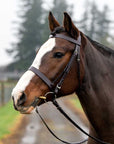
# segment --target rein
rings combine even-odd
[[[57,139],[62,142],[66,144],[81,144],[89,140],[88,139],[82,140],[84,141],[76,142],[77,143],[73,142],[74,143],[69,142],[66,141],[61,139],[52,131],[44,120],[40,113],[39,114],[38,108],[37,106],[36,111],[36,112],[39,116],[46,127],[51,134]],[[55,105],[54,102],[53,104]],[[58,109],[60,108],[59,106]],[[57,103],[57,105],[58,105],[58,104]],[[67,117],[67,119],[68,119],[68,118]]]
[[[71,42],[75,44],[74,52],[73,53],[68,63],[61,74],[56,79],[54,82],[51,82],[41,71],[36,68],[32,66],[28,69],[33,72],[39,77],[43,80],[43,82],[47,84],[51,92],[46,93],[45,96],[41,96],[38,98],[36,98],[36,102],[37,101],[41,99],[43,99],[45,102],[47,98],[48,93],[49,94],[53,94],[54,97],[52,101],[53,105],[60,111],[60,113],[64,115],[66,119],[67,119],[77,128],[86,135],[88,136],[95,141],[102,144],[110,144],[108,143],[107,143],[97,138],[90,135],[86,132],[71,119],[64,111],[59,105],[56,100],[56,96],[59,92],[61,88],[63,83],[66,76],[70,70],[73,60],[76,58],[78,70],[78,75],[79,87],[79,92],[80,90],[80,50],[81,42],[81,38],[80,34],[77,40],[76,40],[70,37],[62,35],[63,34],[58,34],[54,35],[50,35],[50,38],[59,38],[64,39]],[[36,108],[36,111],[39,115],[41,119],[51,134],[60,141],[67,144],[81,144],[87,141],[88,139],[85,140],[77,143],[70,143],[63,140],[57,137],[52,131],[46,123],[38,111],[38,108]],[[55,86],[55,82],[59,81],[57,80],[60,79],[60,80]]]

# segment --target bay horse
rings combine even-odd
[[[60,88],[58,87],[59,91],[57,94],[57,98],[71,94],[75,92],[79,99],[85,113],[90,123],[90,134],[95,137],[112,144],[114,143],[114,96],[113,98],[114,92],[114,51],[92,40],[86,36],[80,31],[78,29],[74,24],[70,16],[66,12],[64,13],[63,26],[60,25],[51,12],[49,14],[49,27],[51,32],[51,36],[41,47],[38,51],[35,59],[32,64],[32,68],[34,68],[34,72],[31,68],[25,72],[23,76],[20,79],[15,87],[12,92],[12,96],[15,109],[21,112],[27,114],[32,112],[36,105],[40,106],[40,105],[44,103],[44,96],[46,96],[46,101],[51,101],[54,99],[52,94],[51,96],[50,88],[53,81],[55,86],[60,81],[64,70],[68,64],[74,52],[75,45],[78,45],[80,47],[80,51],[78,52],[80,55],[80,62],[78,66],[77,61],[78,60],[76,56],[72,61],[71,66],[62,83]],[[96,144],[98,143],[89,138],[88,144]],[[70,38],[77,42],[77,44],[68,40],[63,37]],[[57,37],[58,34],[63,36],[61,37]],[[39,97],[38,101],[35,100]],[[80,46],[78,44],[80,40]],[[39,72],[41,74],[36,74]],[[44,77],[44,79],[41,78]]]

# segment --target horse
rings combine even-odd
[[[56,96],[57,98],[71,94],[75,92],[77,95],[90,124],[89,133],[93,136],[109,143],[114,143],[114,97],[113,99],[114,91],[114,51],[111,49],[91,39],[82,33],[74,24],[70,16],[65,11],[63,21],[63,26],[60,25],[51,12],[50,12],[48,17],[49,21],[49,27],[51,32],[51,36],[40,48],[37,52],[36,56],[32,64],[32,68],[28,69],[23,75],[20,79],[15,87],[12,92],[12,96],[15,109],[23,113],[27,114],[32,112],[36,106],[40,106],[42,104],[46,101],[51,101],[54,99],[53,90],[57,89]],[[89,137],[88,144],[99,144],[90,138]],[[66,70],[70,64],[69,70],[64,74],[65,68]],[[79,48],[74,52],[76,46]],[[61,82],[61,85],[56,85]],[[73,58],[71,63],[72,54]]]

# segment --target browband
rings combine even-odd
[[[64,34],[58,34],[54,35],[50,35],[49,38],[54,38],[54,37],[63,39],[71,42],[77,45],[81,46],[81,36],[80,34],[77,40],[76,40],[68,36],[62,35]]]

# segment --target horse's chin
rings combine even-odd
[[[36,107],[30,106],[28,107],[22,107],[18,108],[18,111],[22,114],[29,114],[33,113],[33,112],[35,108]]]
[[[35,100],[30,104],[32,105],[26,106],[21,106],[17,107],[17,110],[22,114],[29,114],[33,113],[37,105],[38,106],[39,106],[44,103],[41,99],[35,98]]]

